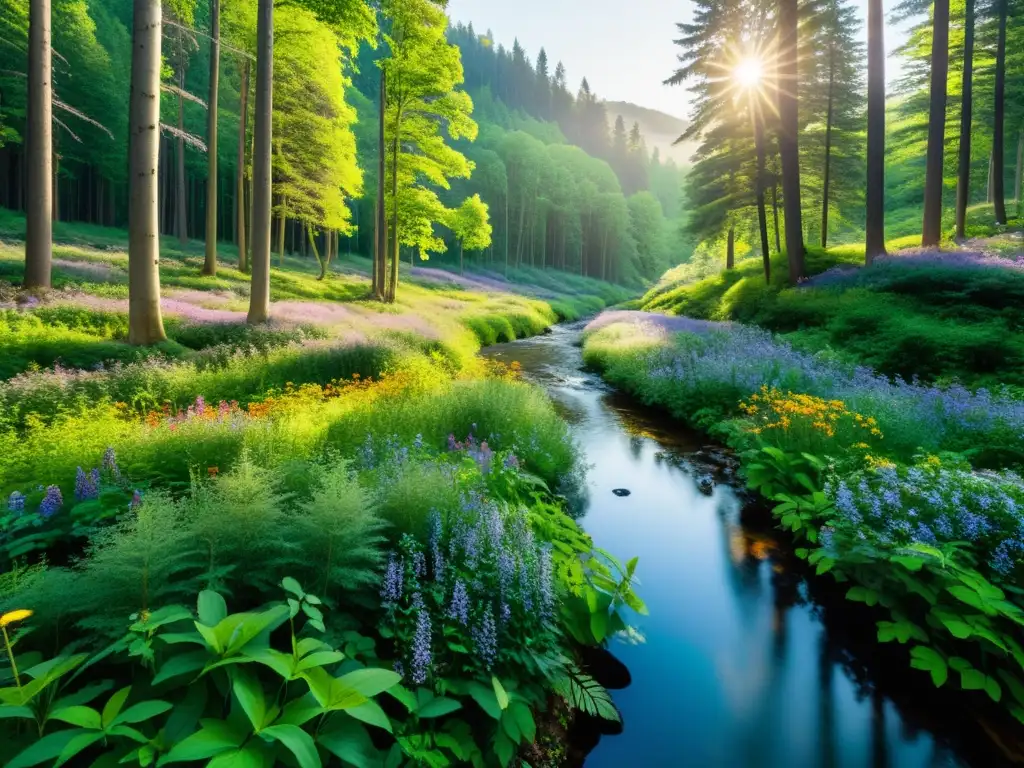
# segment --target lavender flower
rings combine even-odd
[[[103,454],[102,463],[102,468],[113,476],[116,480],[120,480],[121,474],[113,447],[108,447]]]
[[[421,607],[418,613],[413,643],[411,664],[412,674],[412,681],[417,684],[425,683],[429,674],[432,659],[431,646],[431,624],[429,614],[425,607]]]
[[[479,622],[473,629],[471,633],[476,654],[487,670],[491,669],[497,657],[497,629],[491,608],[488,604]]]
[[[24,511],[25,503],[25,495],[17,491],[13,491],[8,498],[8,511],[20,514],[20,513]]]
[[[46,493],[40,504],[38,512],[41,517],[46,518],[50,518],[60,510],[63,505],[63,499],[61,491],[59,487],[55,485],[49,485],[46,489]]]
[[[458,580],[455,584],[448,612],[448,616],[465,626],[469,621],[469,596],[465,585],[462,580]]]
[[[550,544],[545,544],[541,549],[539,557],[538,576],[538,594],[542,616],[546,619],[550,619],[554,613],[555,597],[553,579],[552,549]]]
[[[444,578],[444,559],[441,548],[443,532],[443,525],[441,516],[439,512],[435,510],[431,513],[430,520],[430,530],[429,539],[433,563],[434,579],[440,581]]]
[[[87,473],[80,467],[77,468],[74,494],[76,500],[81,501],[93,499],[98,497],[98,489],[96,481],[98,473],[94,474],[93,472]]]
[[[131,500],[129,504],[129,510],[135,510],[141,505],[142,501],[142,494],[140,490],[137,489],[133,491],[133,495]]]
[[[401,599],[403,593],[404,563],[398,559],[394,553],[390,553],[389,559],[382,586],[381,595],[385,607],[391,607]]]
[[[503,463],[505,469],[510,469],[508,470],[516,469],[516,470],[520,468],[520,464],[519,460],[515,455],[510,453],[506,457]]]

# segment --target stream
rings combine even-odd
[[[707,452],[701,437],[607,387],[597,375],[583,371],[579,344],[583,323],[555,326],[548,335],[487,348],[486,357],[520,364],[525,378],[545,388],[569,424],[590,465],[581,523],[597,543],[624,560],[638,554],[639,592],[650,611],[635,621],[647,642],[633,645],[613,641],[608,649],[629,669],[628,683],[611,693],[623,716],[622,733],[592,738],[586,766],[683,766],[710,767],[779,766],[788,768],[994,766],[1004,762],[964,714],[935,691],[924,674],[907,670],[905,659],[888,664],[874,641],[871,615],[851,613],[863,609],[819,592],[831,579],[809,579],[761,506],[752,512],[741,494],[722,479],[707,495],[697,486]],[[631,492],[617,497],[615,488]]]

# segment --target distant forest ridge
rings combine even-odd
[[[622,101],[604,101],[609,121],[609,126],[613,126],[616,115],[621,115],[626,124],[638,123],[649,150],[658,147],[662,157],[671,158],[679,165],[687,165],[695,148],[693,142],[673,143],[686,131],[687,124],[685,120],[661,111]]]

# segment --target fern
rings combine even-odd
[[[564,699],[569,706],[582,711],[589,715],[616,722],[621,722],[621,717],[608,691],[592,677],[584,672],[572,661],[566,663],[564,674],[554,682],[554,691]]]

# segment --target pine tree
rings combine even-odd
[[[535,103],[535,114],[542,119],[549,119],[552,115],[552,90],[551,79],[548,69],[548,59],[545,49],[541,48],[537,56],[536,71],[537,85]]]
[[[942,196],[943,188],[943,156],[946,113],[946,96],[948,65],[949,0],[935,0],[933,10],[933,24],[930,78],[931,82],[929,105],[928,137],[924,197],[924,212],[922,230],[922,246],[938,246],[941,235]]]
[[[969,203],[970,189],[972,117],[973,107],[973,80],[975,17],[975,0],[965,0],[964,34],[965,36],[962,81],[961,115],[959,139],[957,197],[956,201],[955,220],[956,238],[961,239],[965,238],[966,224],[966,211]]]

